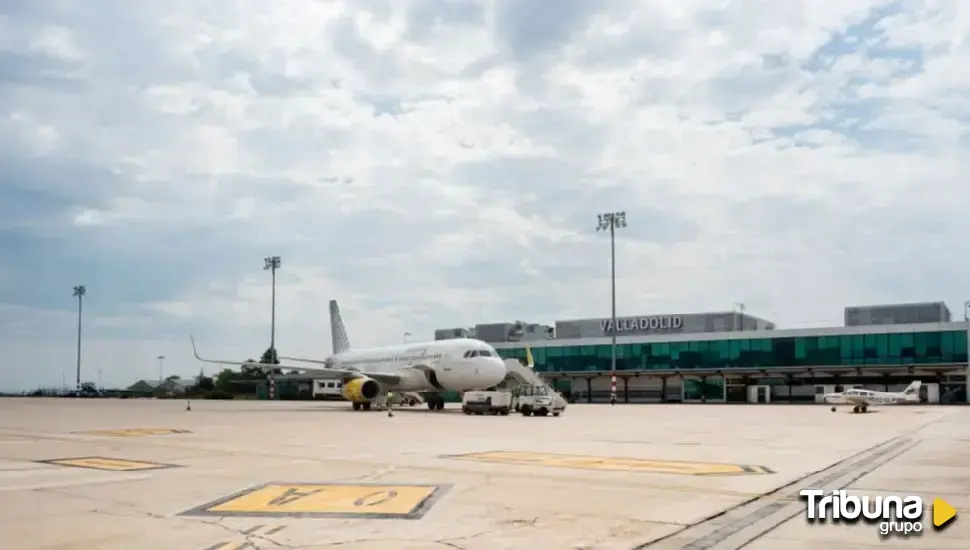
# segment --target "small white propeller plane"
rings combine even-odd
[[[903,392],[885,392],[855,388],[841,392],[826,394],[823,397],[825,403],[832,404],[831,411],[835,412],[838,405],[853,405],[852,413],[866,413],[869,405],[892,405],[900,403],[920,403],[919,390],[921,386],[921,381],[913,381]]]

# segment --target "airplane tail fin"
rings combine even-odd
[[[917,393],[921,386],[921,381],[917,380],[909,385],[903,392],[905,394],[913,394]]]
[[[332,353],[336,354],[344,352],[350,349],[349,339],[341,317],[338,304],[336,300],[330,300],[329,305],[332,344]]]

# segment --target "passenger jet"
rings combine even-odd
[[[869,405],[890,405],[900,403],[920,403],[919,390],[921,386],[921,381],[913,381],[903,392],[883,392],[856,388],[837,393],[825,394],[823,398],[824,402],[834,404],[831,408],[832,412],[836,411],[836,405],[853,405],[852,413],[866,413]]]
[[[369,410],[373,401],[379,396],[388,392],[426,392],[434,394],[426,400],[430,410],[444,410],[443,391],[461,391],[486,389],[500,384],[507,375],[506,366],[493,347],[480,340],[467,338],[403,344],[376,348],[351,350],[336,300],[330,300],[330,308],[333,355],[323,360],[288,357],[278,357],[282,360],[322,365],[316,368],[286,364],[273,365],[277,368],[300,371],[319,379],[342,379],[341,395],[353,404],[353,410]],[[243,361],[205,359],[199,356],[192,338],[195,359],[203,362],[238,367]]]

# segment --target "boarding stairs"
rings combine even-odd
[[[529,366],[525,366],[518,359],[504,359],[507,371],[506,377],[501,386],[507,389],[511,390],[520,385],[525,385],[544,386],[554,391],[551,385]]]

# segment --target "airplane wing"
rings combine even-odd
[[[279,356],[278,359],[300,362],[316,364],[325,365],[329,363],[325,360],[314,359],[291,357],[287,357]]]
[[[311,368],[304,366],[280,363],[270,366],[274,368],[299,371],[323,379],[350,379],[365,376],[384,384],[395,385],[400,382],[400,375],[390,373],[362,373],[355,370],[328,368]],[[201,362],[236,367],[243,365],[245,361],[218,360],[203,358],[198,354],[193,336],[191,339],[194,357]],[[312,360],[302,360],[309,362],[324,364],[324,361]]]

